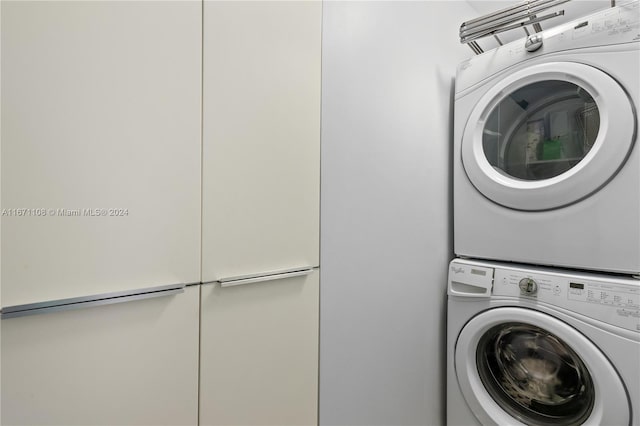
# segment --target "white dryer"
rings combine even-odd
[[[640,104],[640,12],[638,0],[548,30],[521,41],[516,41],[467,60],[458,67],[456,83],[454,133],[454,251],[460,257],[490,259],[635,274],[640,274],[640,149],[638,142],[638,108]]]
[[[640,281],[613,275],[569,272],[557,269],[455,259],[450,265],[448,291],[447,360],[447,424],[452,426],[475,425],[615,425],[640,425]]]

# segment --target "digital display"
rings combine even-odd
[[[570,288],[574,289],[578,289],[583,290],[584,288],[584,284],[580,283],[575,283],[571,282],[570,284]]]
[[[471,272],[471,274],[476,275],[486,276],[486,271],[479,270],[475,269],[472,269]]]

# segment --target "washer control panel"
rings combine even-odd
[[[548,274],[534,270],[524,270],[495,268],[492,296],[511,296],[545,303],[569,310],[606,323],[634,331],[640,332],[640,280],[629,278],[624,278],[601,276],[593,274]]]

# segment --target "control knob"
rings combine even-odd
[[[538,288],[536,281],[530,278],[524,278],[519,281],[519,286],[522,295],[533,296],[535,296],[537,292]]]
[[[533,52],[539,49],[543,44],[543,39],[541,34],[533,34],[529,36],[528,36],[525,43],[525,49],[529,52]]]

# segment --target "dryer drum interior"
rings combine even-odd
[[[481,381],[490,395],[503,409],[524,423],[530,425],[580,425],[589,417],[594,406],[595,396],[593,381],[585,364],[575,351],[559,338],[546,330],[533,325],[515,322],[510,322],[497,325],[487,330],[480,340],[476,352],[476,362]]]
[[[600,116],[596,102],[587,90],[571,82],[558,80],[546,80],[527,85],[504,97],[488,116],[483,133],[483,149],[488,162],[498,171],[512,177],[525,180],[538,180],[551,178],[559,175],[570,169],[583,159],[595,142],[600,126]]]

